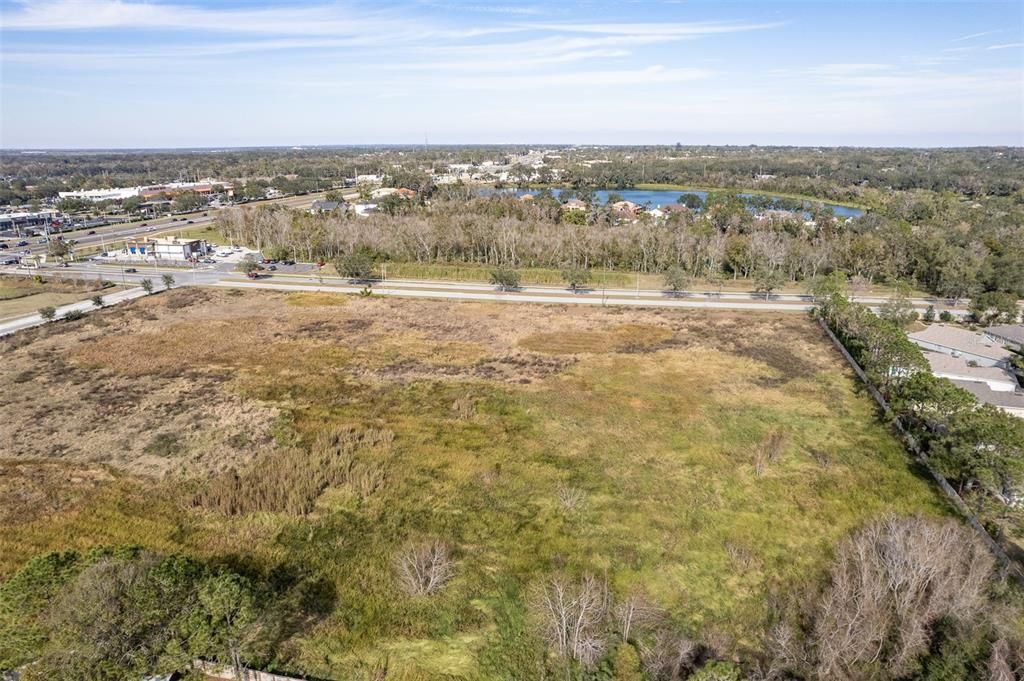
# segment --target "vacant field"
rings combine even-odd
[[[0,578],[33,554],[52,549],[129,542],[245,564],[268,575],[291,575],[323,584],[317,615],[296,625],[280,662],[286,668],[328,678],[353,678],[385,662],[398,677],[528,677],[537,647],[527,609],[530,590],[546,575],[590,573],[605,578],[617,595],[641,588],[683,630],[725,656],[758,646],[774,601],[818,583],[837,541],[865,521],[890,513],[946,514],[938,495],[911,470],[899,445],[874,419],[871,404],[814,324],[800,316],[413,301],[294,293],[212,291],[174,290],[93,314],[85,320],[31,330],[3,344],[0,491],[8,504],[0,518]],[[437,595],[406,597],[395,575],[394,556],[411,542],[447,543],[455,560],[455,577]]]
[[[38,279],[27,273],[19,276],[0,276],[0,320],[15,318],[36,312],[39,308],[47,306],[59,306],[87,299],[98,293],[106,295],[120,289],[116,287],[103,288],[102,282],[97,279],[75,279],[69,275],[65,278],[58,277]]]

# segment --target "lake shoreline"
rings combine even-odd
[[[868,212],[871,208],[865,204],[847,201],[824,199],[812,196],[785,192],[767,191],[763,189],[745,188],[715,187],[654,183],[640,183],[632,187],[620,189],[616,188],[601,188],[593,191],[621,192],[626,191],[666,191],[693,192],[732,192],[758,196],[783,198],[844,207]],[[547,184],[531,183],[528,188],[533,190],[550,189],[572,189],[572,187],[556,184]],[[514,189],[518,187],[508,187]]]

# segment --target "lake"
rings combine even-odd
[[[624,200],[632,202],[642,206],[649,204],[650,208],[677,202],[680,195],[690,193],[698,196],[703,200],[707,197],[707,192],[701,191],[625,189],[621,190],[598,190],[594,192],[598,202],[602,204],[606,203],[609,193],[616,193]],[[838,205],[825,202],[805,201],[805,207],[815,203],[827,208],[831,208],[834,214],[841,218],[864,216],[865,211],[861,209]],[[514,193],[518,196],[526,194],[535,194],[540,190],[520,189],[486,189],[481,192],[484,196],[496,192]],[[755,196],[784,199],[770,194],[760,194],[740,193],[741,197],[748,198]],[[561,189],[551,189],[552,193],[556,198],[561,194]]]

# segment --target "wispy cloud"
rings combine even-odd
[[[762,30],[784,26],[786,22],[754,23],[732,22],[650,23],[620,22],[622,23],[539,23],[530,25],[535,29],[574,33],[582,33],[612,35],[683,37],[733,33]]]
[[[1017,43],[998,44],[989,46],[985,48],[986,51],[999,50],[1015,48],[1020,48],[1024,47],[1024,42],[1015,42]]]
[[[979,32],[966,35],[950,40],[950,42],[960,42],[974,39],[990,35],[994,35],[1003,32],[1002,30],[991,30],[989,31]]]
[[[811,67],[806,70],[812,74],[829,77],[847,77],[860,74],[881,72],[890,70],[894,68],[891,64],[869,63],[833,63],[831,64],[824,64]]]
[[[444,28],[432,22],[409,17],[407,13],[392,9],[366,10],[352,5],[332,4],[297,6],[271,6],[263,8],[212,8],[181,4],[162,4],[121,0],[47,0],[29,3],[22,1],[16,6],[20,9],[0,14],[0,28],[16,31],[75,31],[105,29],[126,29],[251,34],[273,36],[349,36],[386,34],[390,40],[432,37],[465,38],[521,30],[513,26]]]

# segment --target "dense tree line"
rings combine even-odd
[[[764,191],[804,194],[826,200],[880,203],[888,192],[914,190],[949,192],[969,197],[1010,196],[1024,188],[1024,152],[1017,148],[939,149],[885,149],[761,147],[596,147],[558,149],[539,171],[515,162],[529,148],[525,146],[348,147],[297,149],[175,150],[171,151],[0,153],[4,175],[0,187],[0,204],[52,197],[62,190],[160,183],[188,177],[216,177],[227,180],[289,182],[315,187],[363,174],[445,172],[452,163],[480,164],[487,160],[509,164],[513,182],[554,181],[578,188],[626,188],[642,183],[668,183],[708,187],[758,188]]]
[[[328,261],[359,251],[371,254],[375,259],[424,263],[471,263],[493,267],[607,268],[641,272],[665,272],[678,267],[692,277],[751,277],[760,272],[771,272],[788,281],[807,281],[836,270],[856,281],[913,284],[954,300],[993,290],[1024,297],[1024,204],[1013,199],[987,198],[983,204],[931,193],[894,199],[882,209],[848,221],[837,220],[829,211],[817,210],[810,216],[780,210],[754,214],[736,193],[711,193],[701,211],[679,211],[660,221],[645,215],[625,218],[607,205],[593,205],[589,212],[568,210],[548,194],[528,203],[509,196],[468,197],[439,192],[431,203],[393,214],[378,214],[363,218],[337,213],[317,215],[275,207],[227,211],[217,223],[228,238],[259,248],[283,249],[298,259]]]
[[[921,350],[908,339],[901,328],[877,316],[864,306],[851,302],[839,292],[833,292],[822,299],[817,311],[864,370],[870,380],[888,400],[895,416],[920,445],[929,463],[963,494],[996,500],[1005,505],[1017,505],[1024,496],[1024,421],[990,405],[979,404],[973,395],[945,379],[932,376]]]

